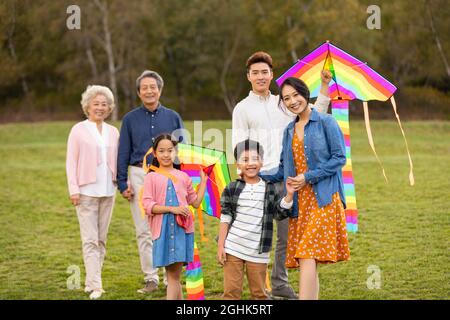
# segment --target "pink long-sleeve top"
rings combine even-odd
[[[142,202],[146,215],[148,215],[149,226],[152,234],[152,239],[155,240],[159,238],[163,219],[163,214],[153,214],[152,210],[155,205],[165,206],[166,192],[168,181],[168,176],[155,172],[151,172],[145,176],[144,180]],[[186,173],[176,169],[172,169],[169,173],[176,178],[172,180],[175,190],[179,206],[184,206],[193,204],[197,199],[197,194],[192,186],[192,181]],[[194,224],[192,220],[185,232],[190,233],[194,232]],[[188,219],[193,220],[192,215],[189,215]]]
[[[69,194],[72,195],[80,193],[80,186],[96,182],[96,173],[97,167],[102,161],[101,150],[85,125],[84,121],[78,123],[73,126],[70,132],[67,145],[66,169],[68,184]],[[117,169],[117,159],[119,132],[115,127],[103,122],[103,126],[107,126],[109,134],[107,147],[107,164],[112,174],[113,181],[116,181]]]

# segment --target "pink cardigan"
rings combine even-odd
[[[152,209],[154,205],[159,205],[164,206],[165,204],[168,177],[162,174],[154,172],[151,172],[146,175],[144,181],[142,203],[145,211],[148,216],[149,225],[152,235],[152,239],[155,240],[160,237],[161,229],[163,218],[163,214],[153,214]],[[177,179],[173,182],[179,205],[182,206],[190,205],[197,200],[197,194],[192,186],[192,181],[186,173],[176,169],[173,169],[170,173]],[[192,220],[185,232],[190,233],[194,232],[194,224]],[[192,215],[187,218],[193,220]]]
[[[94,138],[86,127],[82,121],[73,126],[69,135],[67,147],[66,169],[69,193],[71,195],[80,193],[80,186],[96,182],[96,171],[97,167],[101,162],[101,152]],[[119,132],[115,127],[104,122],[103,125],[108,127],[109,134],[107,148],[107,164],[111,171],[113,181],[116,181],[118,144]]]

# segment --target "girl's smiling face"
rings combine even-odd
[[[307,101],[306,100],[302,95],[298,93],[296,89],[290,85],[285,85],[282,90],[281,94],[283,103],[284,103],[288,110],[297,115],[301,113],[305,110],[308,105]]]
[[[171,141],[167,139],[164,139],[159,142],[155,151],[155,156],[157,159],[159,163],[160,167],[173,167],[173,164],[175,160],[176,152],[175,147]]]

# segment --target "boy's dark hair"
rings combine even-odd
[[[153,154],[152,165],[156,167],[160,166],[158,161],[155,155],[159,143],[163,140],[170,140],[176,149],[178,142],[173,136],[169,134],[163,133],[163,134],[158,135],[153,144]],[[176,158],[173,165],[174,168],[179,170],[181,169],[181,165],[177,157]],[[149,172],[155,171],[151,169],[150,168]]]
[[[242,141],[237,144],[234,150],[234,157],[237,162],[243,151],[255,150],[257,152],[261,159],[263,159],[264,153],[264,152],[263,148],[259,142],[252,140],[249,139]]]
[[[256,63],[265,63],[269,66],[271,70],[273,69],[272,62],[272,57],[267,53],[262,51],[258,51],[251,55],[246,62],[247,72],[249,72],[250,66]]]

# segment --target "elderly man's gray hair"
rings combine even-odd
[[[157,72],[149,70],[145,70],[136,80],[136,89],[138,93],[140,90],[140,84],[141,80],[148,77],[153,78],[155,79],[158,87],[160,91],[161,91],[164,85],[164,82],[162,78]]]

